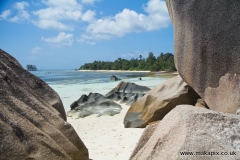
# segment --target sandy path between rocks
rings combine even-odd
[[[121,104],[123,109],[122,109],[121,113],[114,116],[106,116],[96,117],[96,115],[92,115],[84,118],[76,119],[69,117],[67,121],[72,125],[88,149],[89,151],[89,155],[90,159],[95,160],[127,160],[130,156],[140,137],[144,129],[138,128],[124,128],[123,121],[125,115],[129,107],[129,106]]]

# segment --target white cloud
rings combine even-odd
[[[123,11],[119,13],[114,16],[105,17],[94,21],[90,23],[87,27],[86,32],[86,34],[81,35],[78,40],[79,41],[85,41],[90,40],[92,41],[102,39],[109,39],[117,37],[121,37],[129,33],[133,32],[137,33],[146,31],[159,30],[157,29],[168,27],[169,23],[170,25],[170,20],[165,2],[166,1],[160,0],[149,0],[147,4],[143,6],[144,11],[148,14],[140,14],[133,10],[127,9],[123,9]]]
[[[38,19],[37,21],[33,21],[34,24],[39,27],[45,29],[54,28],[52,29],[67,30],[73,30],[73,25],[68,25],[64,22],[78,21],[81,18],[82,14],[82,5],[81,5],[75,0],[67,0],[69,1],[63,0],[42,0],[42,1],[46,6],[47,4],[47,8],[38,10],[33,12],[34,15],[38,17]]]
[[[96,43],[97,42],[88,41],[84,42],[90,45],[95,45]]]
[[[71,46],[73,41],[73,35],[71,34],[67,34],[64,32],[60,32],[56,37],[52,37],[46,38],[42,37],[42,40],[49,43],[51,45],[55,47]]]
[[[94,20],[95,12],[91,10],[87,10],[82,16],[82,20],[85,21],[90,22]]]
[[[25,1],[14,3],[14,4],[11,9],[3,11],[0,15],[0,20],[7,20],[11,22],[19,22],[25,20],[30,20],[31,17],[31,22],[36,26],[43,29],[56,29],[61,31],[68,30],[74,30],[76,24],[80,21],[88,22],[88,23],[94,20],[95,20],[95,11],[91,10],[89,10],[83,11],[83,7],[79,2],[79,0],[42,0],[38,3],[35,2],[31,0],[28,4],[26,1]],[[42,7],[42,8],[32,11],[28,11],[32,14],[31,16],[25,8],[30,7],[29,3],[34,6],[39,6],[36,8]],[[84,1],[84,3],[91,3],[95,1],[97,0],[93,1]]]
[[[31,17],[30,16],[26,10],[25,9],[25,8],[30,6],[29,5],[27,2],[23,1],[24,2],[19,2],[15,3],[14,8],[18,10],[18,14],[12,18],[10,19],[9,20],[9,21],[14,22],[18,22],[22,20],[27,20]]]
[[[21,21],[21,18],[19,16],[15,16],[11,18],[8,20],[11,22],[17,22]]]
[[[125,58],[131,57],[132,58],[136,55],[134,54],[129,53],[125,54],[120,55]]]
[[[39,27],[45,29],[49,29],[53,28],[51,29],[66,30],[73,30],[73,26],[71,25],[67,25],[63,23],[53,20],[42,20],[38,21],[32,21],[33,23],[34,24]]]
[[[113,17],[107,17],[102,19],[98,19],[98,20],[90,24],[89,25],[87,28],[87,32],[90,33],[91,33],[96,36],[97,39],[99,35],[99,34],[103,35],[103,39],[108,38],[106,39],[111,38],[116,36],[120,37],[124,35],[126,33],[134,31],[135,32],[139,32],[144,29],[146,24],[144,24],[144,21],[145,17],[143,14],[139,14],[132,10],[126,9],[125,9],[120,13],[119,13]]]
[[[82,38],[77,38],[77,41],[81,43],[85,43],[91,45],[95,45],[96,43],[96,42]]]
[[[40,6],[41,4],[40,5],[39,1],[31,0],[31,4],[34,6]]]
[[[19,2],[15,3],[14,8],[16,8],[18,10],[25,10],[25,7],[29,7],[29,4],[27,2],[23,1],[24,2]]]
[[[166,6],[165,1],[161,0],[149,0],[146,6],[145,5],[143,6],[144,10],[148,13],[155,14],[153,13],[157,14],[161,14],[166,15],[164,14],[168,13],[167,7]]]
[[[121,54],[120,57],[127,58],[127,59],[132,58],[139,58],[140,54],[142,57],[147,57],[149,52],[145,51],[135,51],[132,53]]]
[[[96,1],[100,1],[98,0],[82,0],[81,2],[85,4],[91,4],[91,5],[95,3]]]
[[[31,53],[35,54],[42,50],[42,48],[38,47],[34,47],[33,49],[32,47]]]
[[[18,2],[13,5],[13,9],[12,10],[8,9],[10,10],[6,10],[0,15],[0,19],[4,19],[9,21],[12,22],[19,22],[25,20],[29,20],[30,16],[28,12],[27,12],[25,8],[30,6],[29,5],[27,2],[23,1],[22,2]],[[14,17],[10,17],[10,16],[15,9],[17,11],[15,16]]]
[[[35,47],[31,49],[30,54],[26,57],[27,59],[36,60],[40,60],[44,57],[54,56],[53,55],[55,54],[44,51],[44,49],[40,47]]]
[[[3,11],[1,15],[0,14],[0,19],[7,19],[11,14],[11,10],[7,10]]]

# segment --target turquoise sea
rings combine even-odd
[[[103,83],[110,82],[110,78],[113,74],[114,75],[121,79],[125,80],[126,79],[130,79],[142,77],[148,77],[150,73],[144,72],[106,72],[88,71],[84,71],[66,70],[40,70],[36,71],[31,71],[31,73],[35,75],[50,85],[58,85],[63,84],[61,85],[80,84],[88,84]]]
[[[70,105],[75,101],[80,98],[82,94],[89,94],[90,92],[95,93],[99,93],[103,95],[107,93],[115,87],[117,86],[120,81],[110,81],[110,76],[114,75],[121,79],[122,81],[135,83],[139,85],[146,86],[152,89],[166,80],[170,77],[164,77],[151,74],[147,72],[112,72],[86,71],[64,70],[40,70],[36,71],[31,71],[31,73],[35,75],[44,81],[52,88],[58,93],[64,105],[65,111],[70,111]],[[140,76],[143,80],[138,80]]]

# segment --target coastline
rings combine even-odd
[[[71,124],[88,149],[89,151],[90,159],[103,159],[110,160],[115,159],[117,160],[128,159],[132,153],[138,141],[144,130],[144,128],[124,128],[123,122],[125,115],[128,110],[130,106],[124,104],[120,104],[122,108],[121,113],[113,116],[105,116],[97,117],[97,115],[92,115],[82,118],[76,119],[71,117],[67,117],[67,122]],[[50,85],[59,95],[63,103],[66,112],[70,110],[70,105],[75,101],[80,98],[81,94],[89,94],[89,92],[95,92],[99,93],[103,95],[107,93],[112,89],[118,85],[122,81],[115,81],[111,82],[90,84],[86,84],[54,85]],[[174,73],[164,72],[150,72],[148,71],[150,75],[147,77],[143,77],[141,81],[137,77],[131,78],[121,79],[124,81],[131,82],[135,83],[139,85],[146,86],[152,89],[153,88],[170,78],[176,76]],[[108,70],[103,72],[109,72]]]
[[[84,72],[137,72],[141,73],[141,72],[143,73],[147,73],[155,75],[164,75],[162,76],[167,75],[177,75],[180,74],[176,71],[171,72],[165,71],[155,71],[157,72],[149,71],[138,71],[132,70],[134,71],[126,70],[77,70],[75,71]]]
[[[77,70],[75,71],[86,72],[151,72],[149,71],[137,71],[123,70]]]
[[[97,117],[97,115],[91,115],[84,118],[76,119],[69,117],[67,121],[72,125],[79,136],[87,147],[89,151],[89,158],[93,160],[98,160],[102,159],[107,160],[125,160],[129,158],[145,128],[124,128],[123,121],[125,115],[129,108],[130,107],[124,104],[120,104],[122,107],[121,113],[113,116],[103,116]]]
[[[157,72],[151,72],[148,74],[152,74],[158,76],[176,76],[180,74],[176,71],[172,72],[163,71],[159,71]]]
[[[123,79],[120,81],[112,81],[103,83],[87,84],[68,84],[70,85],[58,84],[50,85],[50,87],[54,89],[59,95],[64,105],[65,110],[66,112],[70,110],[70,105],[75,101],[81,97],[81,95],[86,94],[88,95],[90,92],[95,93],[99,93],[103,95],[106,94],[115,87],[122,81],[128,82],[135,83],[139,85],[146,86],[152,89],[153,88],[168,79],[177,75],[166,73],[168,74],[163,74],[149,73],[149,77],[143,77],[140,81],[138,77],[134,78],[129,78]]]

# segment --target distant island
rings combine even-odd
[[[27,70],[30,71],[37,71],[37,69],[35,65],[27,65]]]
[[[156,58],[152,52],[150,52],[147,58],[142,58],[142,55],[139,55],[139,59],[135,58],[136,59],[133,58],[130,60],[119,58],[113,62],[107,61],[95,61],[92,63],[86,63],[79,68],[79,70],[121,70],[140,71],[176,71],[176,69],[174,63],[174,55],[171,53],[159,53],[161,54],[157,57]]]

